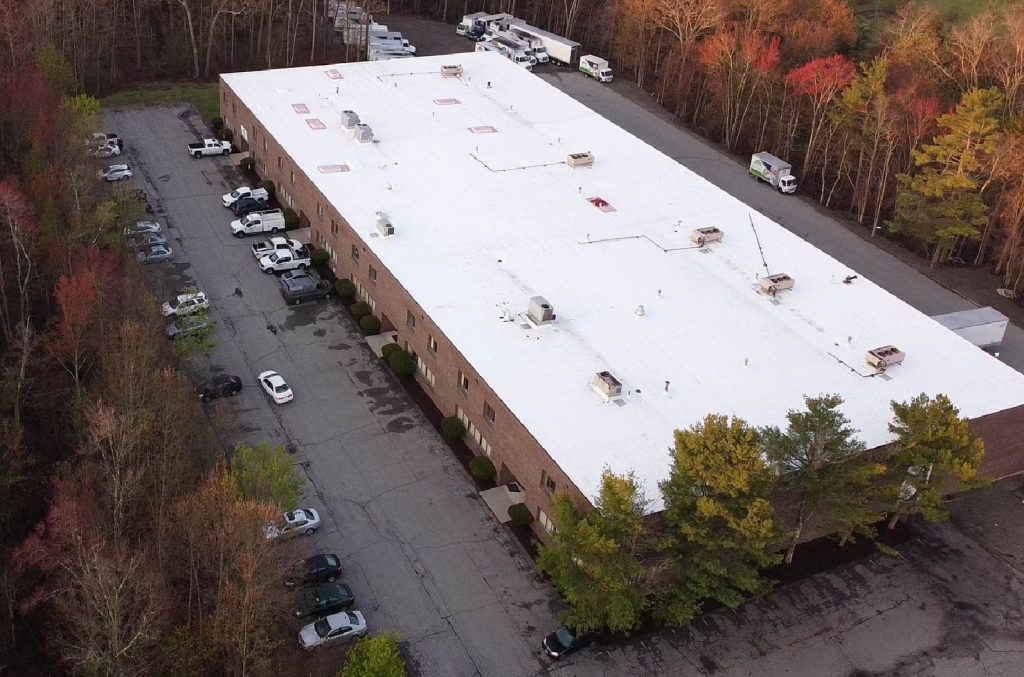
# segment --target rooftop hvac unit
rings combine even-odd
[[[702,247],[712,242],[722,241],[724,234],[718,227],[706,227],[692,230],[690,234],[691,242],[697,246]]]
[[[787,290],[791,290],[794,286],[795,280],[787,274],[783,273],[779,273],[760,278],[759,282],[762,292],[766,293],[771,296],[773,296],[780,291]]]
[[[358,123],[354,129],[354,139],[360,143],[367,143],[372,142],[374,137],[372,129],[366,123]]]
[[[527,313],[529,318],[535,324],[540,325],[552,322],[556,319],[553,307],[544,297],[536,296],[530,299]]]
[[[905,352],[892,345],[887,345],[867,351],[866,358],[868,364],[880,371],[885,371],[888,367],[900,364],[905,360]]]
[[[388,237],[395,235],[395,229],[387,214],[383,212],[376,212],[377,218],[376,227],[381,236]]]
[[[341,123],[343,128],[348,129],[352,129],[361,122],[358,114],[350,110],[343,110],[341,113]]]
[[[568,155],[566,163],[569,167],[573,168],[586,166],[590,166],[594,164],[594,157],[592,153],[587,152],[585,153],[574,153]]]
[[[596,373],[593,383],[594,388],[596,389],[607,398],[617,397],[621,395],[622,385],[608,370]]]
[[[441,74],[443,78],[461,77],[463,73],[463,66],[456,64],[454,65],[441,65]]]

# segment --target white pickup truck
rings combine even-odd
[[[269,232],[275,234],[285,229],[285,220],[282,210],[276,209],[252,212],[241,218],[231,222],[230,227],[233,235],[240,238],[248,235]]]
[[[188,152],[194,158],[198,158],[202,156],[219,155],[226,155],[230,154],[232,146],[230,142],[211,138],[207,138],[199,142],[188,144]]]
[[[311,261],[308,248],[303,246],[297,249],[282,249],[263,257],[259,262],[259,266],[262,271],[267,274],[279,273],[295,269],[303,270],[311,265]]]
[[[224,207],[230,208],[236,201],[244,197],[250,197],[256,200],[269,201],[269,192],[264,188],[252,188],[248,186],[240,186],[229,193],[222,196],[222,199]]]
[[[269,240],[264,241],[253,244],[251,248],[254,257],[258,260],[278,251],[286,251],[302,249],[303,245],[296,240],[290,238],[280,237],[274,237]]]

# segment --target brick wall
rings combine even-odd
[[[369,303],[382,322],[382,328],[397,330],[399,343],[419,358],[417,379],[444,415],[460,415],[472,431],[466,435],[466,442],[479,454],[487,453],[498,471],[499,484],[515,481],[522,487],[526,503],[536,519],[535,528],[543,536],[545,516],[550,514],[550,498],[553,492],[567,492],[580,507],[590,505],[586,498],[492,390],[385,266],[365,245],[357,232],[367,235],[376,224],[356,224],[355,230],[342,214],[346,205],[329,203],[275,140],[268,134],[253,114],[222,80],[220,85],[222,117],[238,138],[242,126],[246,131],[248,150],[256,162],[257,171],[264,179],[274,181],[280,203],[302,213],[310,222],[312,243],[331,252],[331,266],[338,278],[350,278],[357,286],[361,298]]]

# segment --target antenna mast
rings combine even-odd
[[[764,256],[763,248],[760,242],[758,234],[751,215],[748,212],[748,217],[750,224],[755,236],[759,251],[766,274],[770,275],[770,271]]]

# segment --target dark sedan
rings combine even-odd
[[[310,584],[314,585],[333,582],[342,575],[342,568],[338,556],[334,554],[319,554],[299,561],[292,567],[285,581],[285,586],[292,587],[303,584]]]
[[[226,374],[219,374],[203,382],[197,390],[199,398],[203,401],[207,401],[223,397],[230,397],[241,391],[242,387],[242,380],[237,376]]]
[[[577,633],[564,626],[550,634],[543,640],[542,645],[546,654],[556,660],[588,646],[594,643],[599,635],[598,631],[588,631]]]
[[[314,617],[318,618],[342,611],[350,610],[355,601],[351,590],[346,584],[323,584],[300,593],[293,611],[293,617],[298,618]]]
[[[239,217],[244,216],[252,212],[262,210],[267,208],[267,202],[264,200],[260,200],[249,197],[241,197],[232,204],[231,208],[234,214]]]

